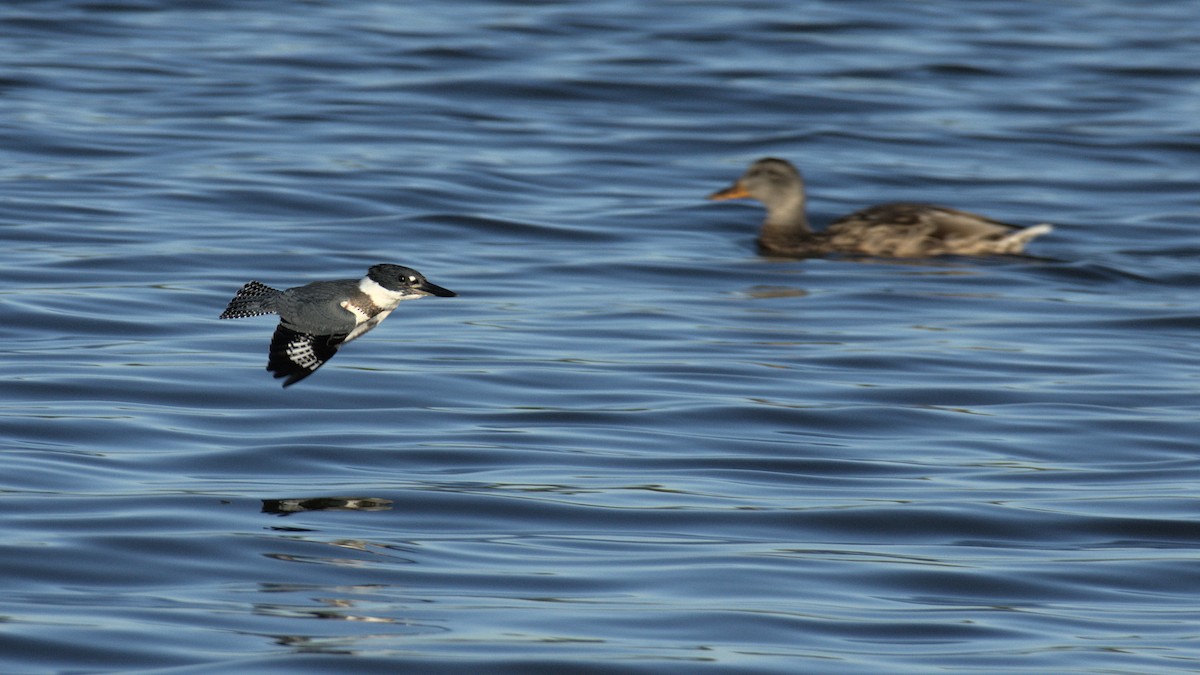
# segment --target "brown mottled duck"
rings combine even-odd
[[[713,200],[754,198],[766,206],[767,216],[758,238],[758,245],[764,254],[794,257],[812,257],[835,253],[907,258],[946,255],[975,255],[1020,254],[1030,240],[1051,230],[1051,224],[1041,224],[1026,229],[968,212],[934,205],[911,203],[890,203],[868,207],[838,219],[818,233],[810,229],[805,210],[805,186],[800,172],[788,161],[775,158],[757,160],[732,186],[708,196]]]

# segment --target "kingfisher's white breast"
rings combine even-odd
[[[390,315],[393,310],[389,309],[381,311],[373,316],[368,317],[357,308],[352,306],[345,307],[355,313],[356,317],[366,317],[358,319],[358,324],[346,337],[345,342],[348,342],[362,335],[372,329]],[[343,303],[344,307],[349,303]]]

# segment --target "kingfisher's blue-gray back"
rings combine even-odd
[[[271,342],[267,369],[277,378],[287,378],[282,386],[287,387],[309,376],[335,355],[341,345],[365,334],[389,316],[402,301],[428,296],[453,297],[457,293],[431,283],[415,269],[393,264],[379,264],[371,267],[364,278],[314,282],[280,291],[257,281],[250,281],[238,291],[219,318],[224,319],[248,317],[274,313],[281,317]]]

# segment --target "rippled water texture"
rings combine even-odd
[[[61,0],[0,7],[1,271],[0,435],[0,672],[481,672],[496,673],[1163,672],[1199,670],[1198,369],[1197,162],[1200,146],[1200,7],[1184,3],[1070,2],[358,2],[249,3]],[[1021,224],[1055,223],[1024,257],[916,261],[763,259],[753,249],[761,207],[703,200],[764,154],[789,158],[805,170],[816,224],[869,204],[901,199],[944,203]],[[284,391],[263,369],[274,319],[216,320],[234,291],[252,278],[284,289],[319,279],[356,278],[376,262],[406,263],[460,295],[409,303],[307,380]]]

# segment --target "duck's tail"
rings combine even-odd
[[[1003,253],[1018,254],[1022,252],[1026,244],[1035,238],[1053,230],[1053,226],[1049,224],[1044,223],[1030,227],[1017,230],[1014,232],[997,241],[997,253]]]
[[[242,318],[274,313],[277,311],[276,302],[283,292],[256,281],[251,281],[242,287],[235,295],[221,315],[220,319]]]

